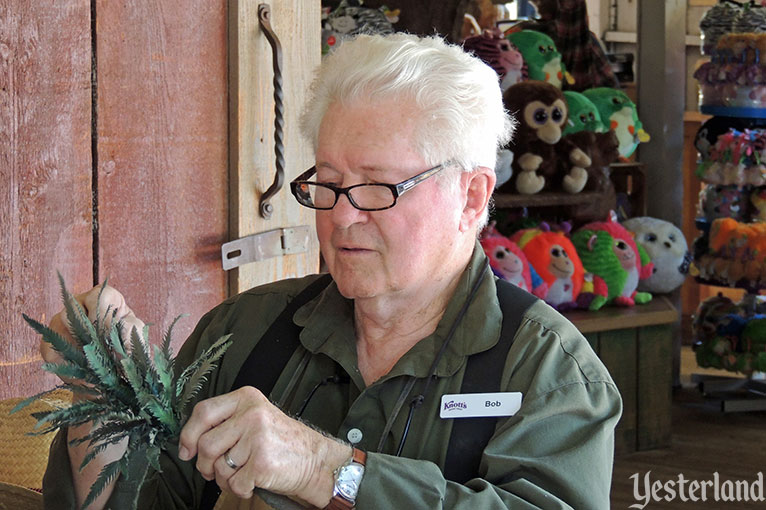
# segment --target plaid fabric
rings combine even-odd
[[[603,50],[596,37],[589,29],[586,0],[554,0],[547,3],[546,8],[542,10],[545,17],[533,22],[524,23],[524,28],[532,29],[547,33],[555,42],[558,50],[562,55],[562,60],[575,81],[573,85],[569,86],[565,84],[563,88],[578,91],[601,86],[619,88],[619,82],[614,74]]]

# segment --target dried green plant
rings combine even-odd
[[[153,357],[149,351],[148,325],[140,335],[136,328],[127,331],[122,322],[116,320],[116,310],[108,308],[106,314],[92,322],[83,308],[67,290],[63,278],[59,275],[66,316],[75,344],[70,343],[55,331],[24,314],[24,320],[64,358],[61,363],[45,363],[42,368],[66,381],[57,387],[30,397],[19,403],[10,413],[16,412],[53,391],[63,388],[85,397],[68,407],[32,414],[38,421],[33,434],[46,434],[63,427],[73,427],[90,422],[94,424],[89,434],[71,441],[70,445],[89,444],[89,451],[81,463],[80,470],[109,446],[127,440],[127,447],[121,458],[103,466],[81,508],[87,508],[119,474],[129,478],[129,467],[132,459],[146,459],[155,470],[161,471],[159,460],[161,451],[179,436],[182,427],[188,417],[189,405],[202,388],[209,374],[231,343],[230,335],[223,336],[206,350],[200,357],[182,371],[176,371],[174,354],[171,349],[171,334],[176,323],[182,316],[177,317],[167,330],[160,345],[153,345]],[[106,281],[99,292],[99,302],[105,285]]]

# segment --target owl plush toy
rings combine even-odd
[[[512,241],[498,232],[492,224],[485,230],[480,240],[482,247],[490,262],[490,267],[495,275],[523,289],[540,297],[544,296],[547,290],[547,285],[542,280],[530,264],[522,250]]]
[[[588,223],[572,235],[572,241],[587,273],[584,291],[592,294],[592,299],[588,305],[589,310],[597,310],[610,303],[622,306],[632,306],[637,303],[642,304],[649,302],[652,298],[651,294],[637,291],[639,280],[647,278],[651,275],[653,267],[646,252],[636,244],[631,234],[614,219],[603,222]]]
[[[571,85],[574,81],[562,62],[562,58],[555,45],[554,40],[544,33],[532,30],[522,30],[506,35],[507,39],[517,47],[521,53],[527,66],[529,79],[546,82],[560,89],[564,79]]]
[[[605,126],[615,132],[619,141],[619,153],[624,158],[629,158],[635,151],[639,143],[650,141],[650,136],[643,128],[642,124],[638,117],[636,106],[625,93],[620,90],[606,87],[599,87],[583,91],[584,95],[594,104],[599,111],[601,119]]]
[[[599,112],[595,105],[584,95],[578,92],[572,91],[563,91],[569,111],[568,121],[563,133],[565,136],[571,134],[582,131],[601,132],[606,131]]]
[[[683,283],[688,273],[691,259],[686,240],[678,227],[671,223],[657,218],[647,217],[634,217],[625,221],[621,224],[634,234],[636,243],[644,248],[652,262],[653,268],[652,274],[647,278],[639,281],[638,290],[653,293],[667,293],[672,291]]]
[[[562,311],[577,308],[577,300],[583,280],[583,267],[572,243],[563,233],[542,230],[538,228],[520,230],[510,237],[523,251],[531,265],[547,285],[547,292],[543,295],[537,295],[552,306]]]

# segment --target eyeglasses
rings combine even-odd
[[[312,182],[307,180],[316,173],[316,166],[309,169],[290,183],[291,191],[300,204],[313,209],[330,210],[335,206],[341,194],[345,195],[354,208],[364,211],[378,211],[391,208],[396,204],[398,197],[448,166],[448,163],[442,163],[397,184],[377,183],[359,184],[344,188],[324,183]]]

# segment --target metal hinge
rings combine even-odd
[[[222,244],[222,264],[225,271],[253,262],[284,255],[307,252],[311,230],[308,225],[294,227],[282,228],[251,235]]]

